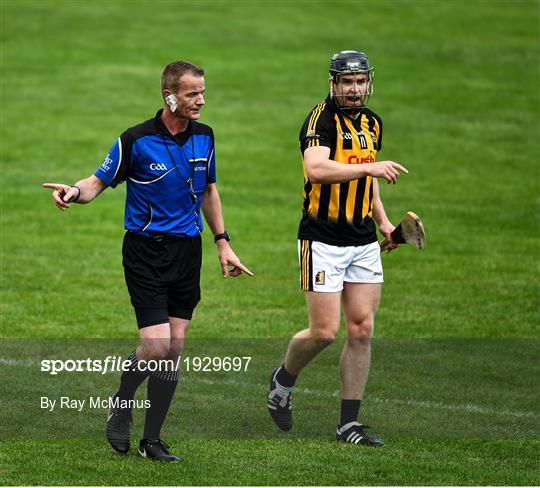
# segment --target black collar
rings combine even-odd
[[[156,114],[154,119],[156,127],[158,133],[163,135],[173,140],[179,144],[184,145],[193,133],[193,124],[191,120],[188,120],[188,124],[185,130],[174,135],[170,133],[168,129],[165,125],[161,117],[164,109],[159,109]]]

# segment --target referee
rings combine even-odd
[[[245,274],[252,276],[252,272],[244,266],[229,245],[230,238],[224,226],[220,199],[216,186],[214,136],[211,127],[198,122],[204,103],[205,82],[203,69],[183,60],[167,64],[161,76],[161,90],[165,106],[152,118],[123,132],[95,174],[72,185],[45,183],[43,187],[52,189],[53,202],[62,211],[70,207],[70,203],[88,204],[109,186],[114,188],[125,180],[127,185],[123,255],[125,278],[139,329],[140,345],[129,356],[129,369],[122,374],[119,389],[112,398],[106,428],[107,440],[116,451],[125,453],[129,451],[132,420],[130,404],[139,386],[148,378],[148,401],[143,438],[140,442],[138,451],[142,457],[169,462],[180,461],[179,457],[170,454],[169,448],[159,436],[178,382],[178,371],[170,366],[180,355],[193,312],[200,299],[201,235],[203,229],[202,212],[214,236],[224,277]],[[147,360],[174,360],[161,362],[170,365],[149,373],[143,366]]]
[[[305,293],[310,328],[298,332],[290,343],[283,363],[272,371],[267,405],[270,415],[280,429],[286,431],[293,428],[291,398],[298,374],[334,339],[339,329],[342,308],[345,316],[347,337],[340,360],[341,396],[341,413],[336,435],[337,440],[371,446],[382,446],[383,442],[367,434],[365,425],[358,422],[362,397],[370,366],[370,344],[383,281],[383,272],[375,226],[390,243],[389,251],[396,247],[391,238],[393,226],[386,215],[379,193],[378,178],[395,184],[400,173],[408,173],[404,167],[392,161],[375,162],[377,153],[382,149],[382,122],[379,116],[366,107],[373,85],[373,71],[364,52],[344,51],[333,56],[330,65],[329,82],[330,94],[310,112],[300,132],[300,141],[304,170],[304,194],[303,215],[299,226],[298,245],[301,269],[300,284]]]

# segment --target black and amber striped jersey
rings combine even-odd
[[[377,240],[375,226],[372,218],[373,198],[373,182],[370,176],[347,182],[331,184],[311,183],[307,177],[303,160],[304,172],[304,191],[303,214],[299,228],[298,238],[317,241],[339,246],[364,245]],[[330,159],[345,164],[375,163],[377,152],[382,148],[382,122],[379,116],[367,108],[363,108],[357,119],[353,120],[342,113],[331,98],[327,97],[310,112],[301,130],[299,138],[302,156],[307,148],[315,146],[325,146],[330,148]]]

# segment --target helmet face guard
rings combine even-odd
[[[330,96],[335,99],[340,109],[345,113],[351,115],[357,114],[362,108],[366,106],[369,99],[373,92],[374,67],[370,67],[367,56],[363,53],[355,51],[343,51],[333,55],[330,65],[329,74],[332,82]],[[357,75],[364,74],[367,76],[367,88],[365,93],[359,96],[358,105],[346,106],[343,99],[349,95],[343,94],[338,94],[334,92],[334,87],[343,75]]]

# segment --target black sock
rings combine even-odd
[[[297,377],[296,375],[293,375],[287,371],[283,364],[278,371],[275,378],[278,383],[282,386],[288,388],[292,388],[295,384]]]
[[[164,422],[170,406],[178,381],[178,371],[158,371],[151,374],[148,381],[148,398],[150,405],[146,411],[144,434],[144,439],[155,440],[159,439],[162,426]]]
[[[361,400],[352,400],[342,399],[341,402],[340,427],[350,422],[357,421],[361,404]]]
[[[121,376],[120,386],[118,391],[115,396],[123,400],[129,400],[133,399],[137,389],[148,376],[148,372],[139,370],[138,365],[138,359],[136,355],[136,351],[133,351],[128,358],[131,362],[128,370],[123,372]]]

